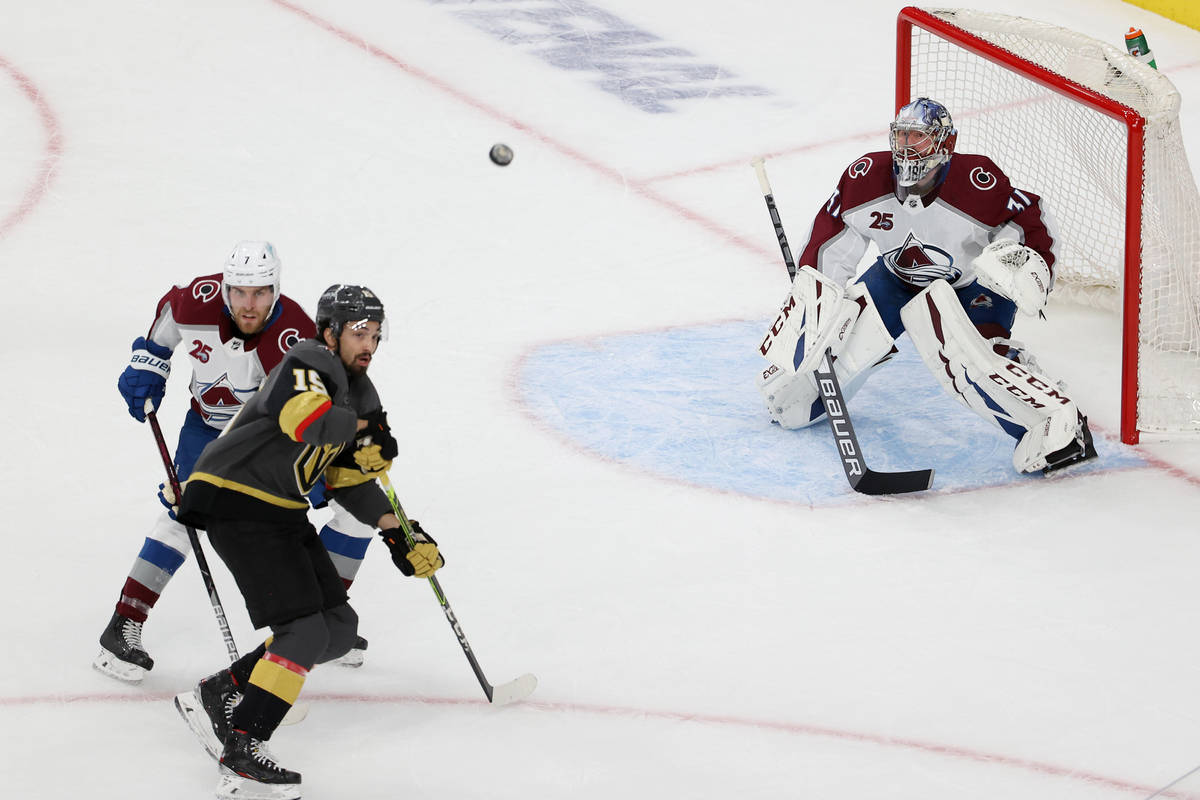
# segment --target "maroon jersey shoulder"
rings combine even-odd
[[[297,303],[286,295],[281,294],[277,306],[275,317],[265,330],[253,337],[253,343],[247,342],[247,349],[254,348],[265,371],[269,373],[293,346],[304,339],[315,337],[316,331],[314,322]]]
[[[176,323],[192,326],[197,325],[219,325],[224,314],[224,303],[221,290],[222,282],[222,273],[197,277],[185,286],[174,286],[160,300],[156,309],[156,318],[161,317],[164,307],[169,304],[172,316]]]
[[[892,168],[892,157],[890,151],[878,151],[865,154],[851,163],[843,173],[839,182],[840,206],[843,211],[849,210],[874,201],[880,198],[894,194],[894,182]]]
[[[989,227],[1001,226],[1013,214],[1009,202],[1013,189],[1009,179],[990,158],[980,155],[962,153],[953,155],[945,180],[938,193],[938,199]]]

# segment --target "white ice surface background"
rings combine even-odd
[[[484,669],[494,684],[533,671],[540,686],[523,704],[488,706],[428,585],[399,575],[376,543],[350,594],[371,644],[364,669],[316,668],[304,688],[310,718],[272,738],[280,762],[303,773],[305,798],[637,798],[1142,799],[1199,763],[1200,446],[1187,440],[1126,447],[1118,439],[1118,317],[1053,303],[1045,321],[1020,318],[1016,332],[1050,373],[1066,381],[1091,419],[1102,458],[1056,478],[1016,476],[1008,440],[942,395],[909,346],[853,400],[852,411],[869,463],[877,469],[937,468],[933,491],[895,499],[857,496],[846,486],[827,429],[787,432],[769,424],[753,384],[758,340],[787,289],[786,275],[749,160],[765,154],[784,225],[796,243],[851,158],[887,146],[898,4],[652,0],[238,0],[87,3],[3,0],[0,4],[0,193],[5,451],[0,470],[8,548],[0,694],[0,796],[18,798],[210,798],[217,774],[168,699],[224,664],[225,651],[193,560],[180,569],[144,629],[156,666],[140,686],[124,686],[91,670],[97,640],[154,515],[161,467],[150,431],[129,418],[114,383],[167,286],[216,269],[238,239],[269,238],[284,260],[283,290],[310,310],[331,282],[366,283],[387,303],[392,332],[371,369],[403,448],[391,472],[406,508],[439,540],[449,563],[439,576]],[[1139,26],[1184,99],[1182,126],[1193,166],[1200,163],[1200,33],[1118,0],[1008,1],[1000,10],[1069,27],[1120,46],[1128,26]],[[257,643],[235,587],[211,549],[208,554],[239,646]],[[162,416],[172,442],[187,406],[186,368],[172,376]],[[496,141],[514,148],[513,164],[499,169],[486,156]],[[1169,797],[1200,796],[1185,780]]]

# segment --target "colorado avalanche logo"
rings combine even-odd
[[[191,290],[194,298],[202,302],[207,302],[214,297],[219,295],[221,291],[221,287],[219,282],[211,279],[207,279],[196,282]]]
[[[244,391],[240,391],[232,385],[227,375],[223,375],[213,382],[196,386],[195,391],[201,415],[208,421],[224,425],[240,410],[244,402],[257,391],[257,387]]]
[[[294,328],[289,328],[282,331],[279,335],[277,342],[280,352],[285,353],[298,343],[300,339],[300,335],[298,330]]]
[[[865,175],[873,165],[872,158],[864,156],[864,157],[855,162],[847,169],[847,173],[850,178],[856,179]]]
[[[981,293],[970,302],[969,307],[972,308],[994,308],[994,303],[992,297],[986,293]]]
[[[902,246],[883,254],[884,263],[891,272],[904,281],[918,287],[928,286],[932,281],[941,278],[952,284],[962,276],[962,271],[953,265],[954,258],[945,250],[922,242],[910,233]]]
[[[975,167],[969,174],[970,182],[977,188],[984,191],[989,190],[996,186],[997,180],[994,175],[980,167]]]

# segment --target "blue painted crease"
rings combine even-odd
[[[541,346],[527,355],[517,378],[518,396],[534,415],[582,448],[671,480],[758,497],[816,505],[840,504],[856,497],[846,482],[826,423],[791,432],[771,423],[754,382],[764,363],[756,347],[765,323],[754,321],[628,334]],[[943,392],[904,339],[899,353],[887,367],[878,371],[850,403],[856,431],[870,467],[880,470],[935,468],[934,488],[959,490],[1043,480],[1043,476],[1020,476],[1011,465],[1014,440],[961,406]],[[1097,434],[1098,459],[1070,470],[1076,474],[1146,465],[1135,451]]]

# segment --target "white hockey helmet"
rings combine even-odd
[[[280,295],[280,281],[281,263],[272,244],[265,241],[242,241],[237,244],[225,262],[222,285],[222,293],[226,306],[230,307],[229,286],[247,286],[252,287],[271,286],[273,290],[273,301],[267,317],[273,312]]]
[[[957,135],[948,110],[941,104],[928,98],[920,97],[905,105],[899,110],[889,129],[889,140],[893,158],[893,170],[898,186],[911,187],[938,167],[949,162],[953,153]]]

